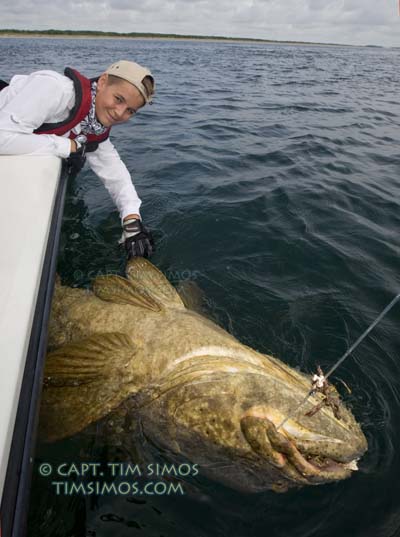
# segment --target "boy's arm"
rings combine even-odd
[[[29,76],[26,83],[17,93],[13,95],[13,88],[9,87],[10,97],[0,109],[0,155],[15,155],[20,154],[43,155],[53,155],[65,158],[69,156],[72,148],[70,139],[54,135],[44,135],[33,134],[34,130],[53,117],[62,114],[65,107],[66,98],[65,89],[56,78],[46,75]],[[69,110],[65,109],[66,115]]]
[[[140,218],[140,210],[141,201],[132,182],[131,176],[125,165],[122,161],[117,151],[109,139],[99,144],[98,150],[87,154],[87,160],[91,168],[102,181],[112,198],[119,211],[122,221],[129,216]]]

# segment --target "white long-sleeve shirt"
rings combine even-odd
[[[33,131],[44,123],[55,123],[65,120],[68,116],[75,103],[75,92],[72,80],[65,76],[53,71],[38,71],[28,75],[17,75],[12,78],[8,87],[0,91],[0,155],[16,155],[20,154],[39,155],[53,155],[63,158],[69,157],[71,146],[68,132],[61,136],[56,135],[34,134]],[[87,154],[87,161],[92,169],[105,185],[119,211],[122,220],[126,215],[139,213],[141,201],[132,182],[130,174],[112,143],[108,139],[101,143],[96,151]],[[72,129],[77,135],[81,130],[79,124]]]

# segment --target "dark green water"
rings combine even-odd
[[[158,250],[152,260],[174,281],[192,278],[206,294],[210,313],[242,342],[311,373],[319,363],[327,370],[361,334],[400,289],[399,264],[400,241],[399,62],[399,50],[331,47],[303,47],[183,42],[102,40],[1,39],[0,78],[44,68],[62,70],[67,64],[93,77],[117,58],[133,58],[151,67],[158,83],[156,104],[140,113],[130,124],[116,129],[113,138],[143,200],[142,217],[156,233]],[[368,438],[369,448],[353,478],[341,483],[276,494],[243,495],[201,478],[189,481],[185,496],[155,496],[137,499],[121,496],[88,497],[57,495],[48,481],[35,472],[30,518],[30,537],[115,536],[213,537],[400,536],[400,345],[398,304],[337,371],[332,380],[340,387],[339,378],[352,388],[351,396],[341,390]],[[120,272],[124,260],[116,244],[120,233],[119,217],[99,180],[87,169],[69,186],[58,271],[68,285],[86,286],[96,274]],[[98,460],[102,453],[98,445],[77,438],[52,446],[38,446],[37,462]]]

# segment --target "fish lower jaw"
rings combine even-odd
[[[299,451],[293,456],[284,455],[286,462],[288,472],[288,476],[296,481],[298,479],[304,483],[311,484],[320,484],[345,479],[350,477],[351,473],[358,470],[358,458],[345,463],[318,456],[314,457],[310,456],[303,456]]]
[[[357,471],[358,469],[358,464],[357,464],[359,459],[355,459],[349,462],[344,464],[343,467],[352,471]]]
[[[357,470],[357,460],[365,450],[361,444],[352,451],[341,439],[326,436],[306,430],[294,422],[288,422],[280,431],[277,425],[281,416],[267,408],[253,407],[241,418],[241,429],[247,441],[255,453],[274,467],[289,486],[314,485],[338,481],[350,477],[352,472]]]
[[[272,424],[266,432],[267,438],[272,448],[281,460],[280,464],[284,472],[287,476],[304,483],[316,484],[330,482],[344,479],[349,477],[352,471],[357,470],[357,458],[339,461],[334,459],[328,455],[326,456],[310,452],[304,452],[300,447],[296,445],[296,440],[283,433],[278,432]],[[275,460],[279,460],[276,456]]]
[[[317,470],[326,472],[345,471],[358,471],[358,457],[348,462],[343,462],[337,461],[333,459],[327,458],[317,458],[315,459],[311,458],[307,461]]]
[[[352,472],[358,470],[357,462],[361,453],[361,449],[351,454],[347,450],[343,450],[342,457],[335,458],[335,454],[343,444],[343,440],[332,438],[305,428],[289,418],[280,431],[278,425],[282,422],[283,416],[276,408],[257,406],[250,409],[244,414],[244,419],[257,421],[261,439],[261,430],[264,430],[265,440],[261,440],[265,445],[264,453],[269,453],[270,460],[277,467],[291,480],[306,484],[330,482],[348,478]]]

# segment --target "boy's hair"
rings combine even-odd
[[[154,91],[154,80],[152,76],[148,75],[143,78],[142,83],[146,90],[147,96],[150,97],[153,95]]]

